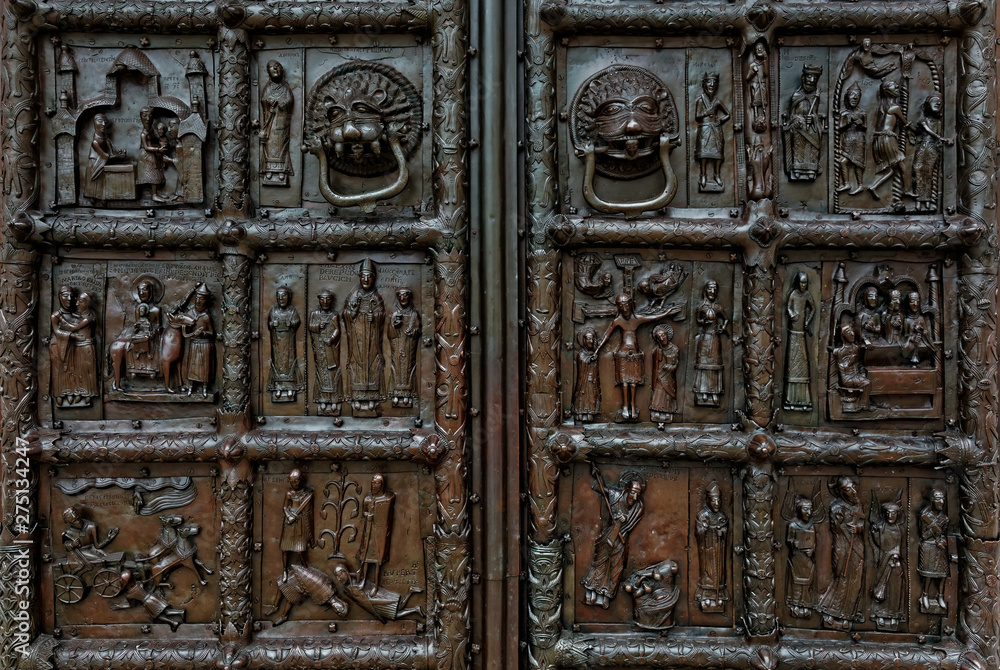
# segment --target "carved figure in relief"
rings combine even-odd
[[[119,527],[111,527],[104,539],[100,539],[100,534],[97,524],[84,517],[80,508],[76,506],[70,506],[63,511],[62,518],[67,527],[63,532],[61,537],[63,545],[66,551],[66,565],[74,571],[101,565],[110,555],[103,549],[116,538],[119,532]]]
[[[319,569],[309,565],[296,563],[290,566],[286,574],[277,583],[278,593],[276,602],[265,612],[265,616],[278,615],[273,624],[278,626],[287,621],[291,608],[304,602],[307,598],[317,605],[332,609],[339,618],[348,614],[348,604],[340,597],[333,579]]]
[[[204,575],[210,575],[215,572],[209,568],[197,557],[197,548],[192,538],[200,532],[200,526],[195,523],[176,524],[176,520],[171,522],[175,524],[176,534],[172,546],[165,548],[158,541],[156,547],[161,550],[154,558],[152,550],[148,559],[150,566],[150,581],[153,587],[159,587],[176,568],[186,567],[195,573],[201,585],[208,585]]]
[[[57,406],[65,408],[88,407],[92,405],[92,398],[99,396],[95,335],[97,316],[91,305],[91,295],[85,292],[78,293],[70,286],[61,286],[58,293],[59,308],[50,316],[52,335],[50,347],[52,374],[52,394]]]
[[[887,181],[897,177],[902,180],[902,166],[905,156],[900,145],[900,135],[902,128],[908,125],[907,120],[899,103],[899,84],[895,80],[886,79],[881,82],[879,89],[879,100],[872,140],[872,156],[876,164],[876,178],[867,189],[876,200],[882,199],[876,190]]]
[[[887,313],[883,315],[883,336],[882,341],[888,344],[901,345],[903,338],[904,320],[904,316],[902,312],[902,292],[896,288],[889,291],[889,298],[887,308]]]
[[[593,559],[581,582],[585,589],[585,604],[593,606],[599,606],[607,609],[617,592],[628,557],[628,536],[641,520],[644,512],[642,497],[645,487],[645,481],[639,474],[631,471],[623,474],[616,485],[606,485],[602,475],[595,464],[591,464],[591,473],[594,479],[593,489],[599,493],[603,502],[601,530],[595,541]]]
[[[122,375],[126,372],[131,376],[141,375],[153,377],[160,373],[160,337],[162,328],[161,311],[158,303],[163,287],[153,277],[146,277],[139,280],[136,286],[134,298],[136,302],[133,312],[133,323],[125,326],[119,336],[111,345],[109,349],[113,375],[113,385],[116,390],[122,390]]]
[[[412,407],[416,394],[416,384],[415,379],[418,342],[421,334],[421,318],[413,303],[413,293],[411,289],[404,287],[397,290],[397,308],[390,317],[387,330],[391,354],[390,368],[393,381],[392,402],[393,407]]]
[[[390,539],[392,530],[395,493],[387,489],[384,474],[377,473],[372,476],[370,493],[364,497],[362,507],[363,521],[357,555],[359,566],[356,578],[370,589],[370,594],[374,596],[378,592],[381,566],[389,559]]]
[[[772,161],[772,147],[763,143],[759,135],[753,135],[751,143],[747,148],[747,171],[748,193],[749,199],[757,201],[771,197],[773,193],[771,169]]]
[[[920,511],[918,520],[920,538],[917,570],[923,582],[919,602],[920,611],[927,614],[943,615],[947,613],[947,604],[944,592],[945,582],[949,575],[950,570],[947,534],[950,522],[945,508],[946,496],[944,489],[934,487],[931,492],[929,501]]]
[[[904,531],[900,522],[900,505],[894,501],[881,504],[881,515],[876,511],[879,507],[873,492],[873,498],[870,510],[872,517],[870,527],[875,565],[873,576],[871,615],[878,629],[894,631],[906,620],[906,578],[902,547]]]
[[[275,304],[269,309],[267,322],[271,341],[270,371],[267,388],[273,403],[294,402],[299,392],[303,390],[302,362],[299,357],[297,347],[298,343],[297,334],[301,324],[299,312],[291,302],[291,291],[283,286],[277,289],[275,295]]]
[[[406,594],[401,594],[382,587],[373,588],[353,575],[343,563],[339,563],[334,567],[333,574],[334,580],[341,592],[360,607],[383,623],[415,615],[422,618],[426,615],[421,607],[406,607],[406,603],[414,594],[421,593],[422,589],[410,586]]]
[[[189,397],[194,392],[196,385],[200,385],[203,398],[207,396],[214,377],[215,333],[208,307],[211,299],[211,291],[202,283],[197,285],[194,291],[193,314],[181,312],[167,314],[168,323],[175,328],[180,325],[183,338],[187,341],[184,378],[187,383]],[[163,356],[166,363],[165,380],[169,388],[169,364],[170,352],[168,347],[163,347]]]
[[[922,361],[933,357],[935,352],[935,346],[930,328],[924,314],[919,293],[915,291],[907,292],[906,314],[903,325],[902,338],[902,353],[909,361],[911,365],[919,365]]]
[[[711,72],[704,75],[702,79],[702,92],[695,101],[695,119],[698,124],[695,157],[700,163],[699,192],[721,192],[724,187],[720,174],[720,169],[724,159],[724,136],[723,127],[730,119],[730,113],[725,104],[716,97],[719,85],[719,73]]]
[[[678,405],[676,373],[679,363],[679,349],[671,340],[673,336],[673,329],[668,325],[657,325],[651,333],[656,347],[653,354],[653,371],[652,394],[650,402],[650,412],[652,421],[664,423],[671,423],[678,410]]]
[[[860,501],[855,480],[847,476],[839,476],[831,486],[834,495],[829,514],[832,547],[831,552],[832,579],[820,599],[815,609],[823,614],[823,626],[838,630],[849,630],[853,622],[863,622],[865,618],[863,598],[863,586],[865,570],[865,510]]]
[[[668,559],[651,566],[633,572],[624,585],[624,590],[633,597],[633,617],[635,625],[641,629],[660,631],[664,634],[675,625],[674,618],[674,609],[680,597],[680,587],[675,583],[679,568],[675,561]]]
[[[84,196],[99,201],[118,200],[131,200],[135,198],[134,167],[123,149],[115,149],[111,141],[111,125],[104,113],[99,113],[94,115],[94,134],[91,142],[84,184]],[[127,169],[126,179],[121,180],[116,169]],[[114,166],[108,171],[108,165]]]
[[[186,610],[172,607],[164,595],[161,587],[157,585],[149,586],[144,582],[136,578],[131,570],[123,570],[120,575],[120,581],[124,586],[124,602],[114,603],[110,606],[112,610],[123,610],[141,606],[145,611],[150,621],[165,623],[175,632],[184,619]]]
[[[875,56],[873,43],[871,37],[864,37],[858,47],[847,57],[842,77],[846,77],[853,73],[855,66],[871,77],[881,79],[897,68],[897,64],[890,62],[879,65],[875,62]],[[879,55],[886,53],[886,45],[879,45]]]
[[[313,517],[314,495],[312,488],[303,484],[301,470],[294,469],[288,475],[289,487],[283,503],[283,522],[279,546],[282,553],[282,580],[287,580],[289,566],[293,556],[300,565],[306,565],[306,551],[314,545],[314,532]]]
[[[840,329],[841,344],[832,351],[838,374],[838,382],[837,389],[841,402],[843,412],[847,413],[858,412],[868,407],[868,391],[871,383],[861,362],[861,349],[855,342],[855,328],[850,324],[843,324]]]
[[[612,293],[612,274],[608,272],[600,273],[602,261],[598,254],[584,253],[576,256],[574,263],[574,282],[577,289],[586,295],[596,298],[608,298]]]
[[[939,193],[939,175],[942,146],[952,146],[955,140],[941,135],[943,99],[939,93],[931,93],[924,101],[920,115],[916,123],[909,126],[914,137],[911,191],[908,195],[916,199],[918,211],[932,212],[936,210]]]
[[[375,286],[376,280],[375,266],[370,259],[364,259],[359,270],[359,286],[355,287],[348,296],[343,309],[343,316],[347,338],[350,395],[355,413],[365,416],[374,416],[379,402],[384,399],[383,393],[384,373],[383,341],[385,329],[385,308],[383,300]]]
[[[820,171],[820,157],[822,144],[823,122],[820,108],[820,94],[817,89],[822,67],[807,64],[803,66],[800,87],[792,94],[788,111],[783,120],[785,159],[785,168],[790,181],[815,181]]]
[[[717,482],[713,481],[705,492],[705,505],[696,516],[695,533],[698,545],[699,563],[699,576],[698,587],[695,597],[702,611],[708,613],[723,613],[729,600],[726,558],[729,520],[721,508],[721,491]]]
[[[587,423],[595,421],[600,415],[601,403],[600,368],[597,347],[597,334],[593,328],[587,327],[577,332],[577,348],[574,356],[576,364],[576,385],[574,390],[573,403],[574,420],[578,423]]]
[[[334,294],[327,289],[323,289],[317,296],[319,308],[311,312],[308,325],[311,336],[316,379],[315,394],[315,401],[317,405],[317,414],[323,416],[336,416],[340,414],[342,398],[342,374],[340,364],[340,349],[341,331],[339,315],[334,310]]]
[[[786,544],[788,548],[788,569],[785,601],[793,618],[809,618],[816,603],[815,590],[816,552],[816,526],[821,520],[815,517],[813,500],[804,496],[795,496],[794,517],[788,521],[786,533]]]
[[[680,313],[681,309],[680,305],[672,305],[665,312],[642,316],[635,314],[633,297],[628,293],[622,293],[616,299],[618,314],[609,326],[596,351],[600,351],[616,330],[621,330],[620,342],[614,353],[615,365],[615,382],[622,390],[622,408],[620,412],[620,421],[639,421],[639,415],[636,403],[636,389],[645,383],[645,354],[639,349],[636,332],[640,326]]]
[[[269,81],[262,89],[260,102],[262,116],[260,132],[262,185],[288,187],[289,177],[294,174],[290,156],[291,114],[294,104],[294,93],[286,80],[283,66],[277,60],[269,60],[266,66]]]
[[[768,126],[768,83],[769,71],[767,50],[764,42],[760,41],[755,44],[749,60],[746,77],[748,96],[748,106],[751,113],[751,127],[755,133],[762,133],[766,131]]]
[[[861,89],[855,81],[845,92],[843,100],[843,108],[838,115],[837,126],[840,138],[837,162],[840,167],[842,184],[836,191],[841,192],[848,191],[850,195],[856,195],[862,192],[867,152],[866,140],[867,128],[867,111],[859,108],[862,97]]]
[[[165,203],[169,200],[157,192],[165,182],[163,170],[163,157],[166,152],[166,144],[161,144],[153,123],[153,108],[144,106],[140,111],[140,117],[142,128],[140,135],[140,144],[136,178],[136,187],[148,187],[150,197],[153,202]]]
[[[807,411],[812,409],[810,358],[807,337],[813,335],[812,321],[816,312],[816,307],[809,288],[809,280],[805,272],[798,272],[794,285],[786,298],[786,313],[788,320],[788,336],[786,352],[784,409]]]
[[[882,314],[880,309],[881,301],[877,287],[870,285],[864,289],[863,300],[858,318],[861,331],[862,342],[865,347],[870,347],[873,343],[883,339],[883,323]]]
[[[717,302],[718,292],[718,283],[710,279],[705,285],[703,291],[703,299],[696,311],[696,322],[698,326],[698,333],[695,337],[695,377],[693,389],[696,405],[714,407],[721,406],[721,398],[725,391],[723,374],[724,368],[721,337],[728,333],[728,320],[722,306]]]

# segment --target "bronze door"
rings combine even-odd
[[[996,287],[994,2],[937,2],[524,2],[98,2],[12,0],[3,7],[2,127],[3,203],[0,245],[0,668],[481,668],[704,667],[761,670],[840,667],[987,670],[1000,664]]]
[[[540,668],[990,668],[997,661],[996,270],[994,154],[995,14],[990,3],[826,2],[612,3],[535,1],[525,3],[526,143],[526,389],[528,664]]]

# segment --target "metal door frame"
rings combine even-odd
[[[246,667],[279,666],[464,668],[470,659],[470,592],[473,586],[467,440],[469,415],[469,254],[467,88],[469,63],[468,6],[463,0],[351,3],[138,1],[114,4],[100,1],[40,3],[16,0],[3,6],[2,143],[4,190],[0,282],[5,288],[0,307],[0,373],[5,381],[0,406],[0,445],[6,469],[2,479],[3,533],[0,537],[0,668],[15,668],[24,652],[30,667],[138,667]],[[217,253],[224,269],[222,391],[211,440],[183,434],[153,436],[136,433],[65,434],[56,426],[40,426],[36,417],[40,252],[65,246],[130,250],[199,249]],[[250,57],[255,35],[356,33],[412,34],[430,42],[433,56],[433,102],[429,114],[434,190],[451,194],[422,217],[361,223],[335,215],[280,222],[252,210],[248,170],[250,147]],[[434,356],[436,399],[434,425],[411,431],[326,434],[271,434],[250,415],[251,264],[267,251],[332,251],[340,247],[423,250],[433,257],[436,313]],[[179,640],[143,642],[70,639],[41,635],[37,561],[45,559],[32,550],[39,520],[36,506],[38,471],[42,464],[99,462],[204,462],[217,464],[222,524],[219,557],[222,614],[215,631],[218,643]],[[38,198],[41,169],[37,133],[41,120],[37,51],[49,35],[63,31],[204,35],[219,52],[218,199],[204,214],[154,218],[156,213],[95,217],[78,214],[41,214]],[[398,460],[422,463],[433,473],[437,494],[434,560],[438,594],[425,632],[411,636],[340,636],[332,644],[319,640],[253,640],[251,588],[253,555],[252,506],[254,463],[264,459]]]
[[[772,2],[757,0],[730,2],[605,3],[529,0],[525,3],[526,169],[527,226],[525,396],[528,509],[528,661],[531,668],[649,667],[766,669],[855,667],[873,670],[898,666],[923,669],[996,667],[1000,646],[997,569],[1000,530],[996,513],[998,472],[996,311],[997,253],[995,210],[995,8],[987,2]],[[959,44],[958,149],[960,153],[958,211],[931,221],[829,215],[822,222],[805,212],[781,210],[771,200],[747,201],[726,220],[660,216],[627,221],[616,217],[566,215],[558,185],[557,125],[564,110],[556,108],[559,40],[577,36],[725,36],[738,55],[762,40],[773,50],[783,35],[843,32],[858,34],[944,32]],[[784,428],[773,421],[776,400],[774,366],[779,336],[774,331],[775,271],[783,251],[795,249],[921,250],[931,248],[960,251],[960,418],[949,431],[903,444],[886,437]],[[962,508],[958,639],[925,645],[882,644],[867,641],[783,640],[776,613],[773,490],[777,468],[791,464],[861,466],[882,462],[954,468],[960,476]],[[593,245],[720,250],[732,253],[743,269],[743,377],[746,399],[738,424],[629,430],[583,429],[564,424],[560,372],[563,344],[572,338],[561,331],[562,252]],[[743,639],[583,633],[564,629],[564,564],[570,559],[557,515],[563,466],[596,458],[698,461],[707,447],[714,463],[732,466],[742,477],[742,581],[744,618],[738,624]]]

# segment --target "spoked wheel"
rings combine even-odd
[[[120,574],[116,571],[109,568],[101,569],[95,576],[93,587],[101,597],[108,598],[112,598],[118,596],[122,591],[124,586]]]
[[[74,604],[79,602],[85,597],[86,588],[82,580],[74,574],[65,574],[58,577],[54,583],[56,596],[59,601],[65,604]]]

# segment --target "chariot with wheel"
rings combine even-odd
[[[68,557],[54,564],[54,589],[56,598],[63,604],[74,604],[83,600],[91,588],[103,598],[113,598],[121,594],[125,585],[121,578],[122,571],[127,569],[135,570],[137,566],[134,561],[127,559],[125,552],[114,552],[93,560],[73,560]]]

